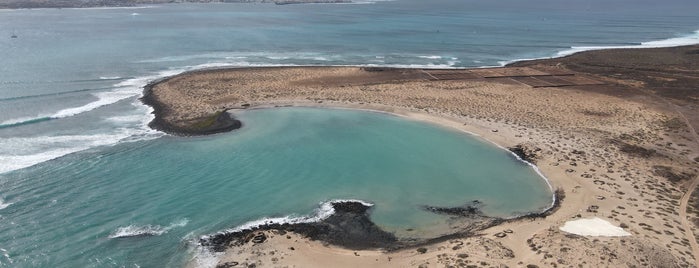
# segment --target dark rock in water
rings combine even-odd
[[[367,213],[367,212],[370,207],[363,204],[359,202],[347,201],[343,201],[345,202],[333,202],[332,205],[336,213],[347,213],[362,214]]]
[[[529,148],[528,146],[521,144],[516,145],[516,146],[508,148],[509,150],[515,154],[520,158],[525,161],[533,164],[536,163],[537,153],[535,153],[541,150],[538,148]]]
[[[468,204],[457,207],[445,207],[427,206],[423,206],[423,209],[438,214],[442,214],[461,217],[484,217],[483,213],[480,211],[479,206],[481,206],[481,201],[475,200]]]
[[[537,213],[531,213],[515,218],[507,220],[509,221],[514,221],[526,219],[544,218],[551,215],[559,209],[562,203],[565,198],[565,193],[563,189],[559,188],[554,191],[554,201],[551,207],[544,211]]]
[[[241,245],[249,242],[264,241],[259,235],[259,231],[273,230],[298,233],[312,240],[317,240],[351,249],[366,249],[395,247],[398,243],[397,238],[391,233],[384,231],[373,223],[369,218],[368,211],[370,207],[359,202],[349,201],[331,203],[336,213],[319,222],[288,224],[270,223],[248,230],[243,230],[235,232],[217,234],[207,238],[200,239],[200,244],[218,252],[222,252],[230,245]]]
[[[550,215],[560,207],[561,202],[565,196],[563,190],[559,189],[555,191],[555,201],[553,206],[545,211],[537,213],[533,213],[510,219],[503,219],[484,215],[479,208],[483,204],[479,201],[475,200],[463,206],[457,207],[445,207],[423,206],[423,208],[434,213],[454,216],[469,221],[468,225],[460,227],[458,231],[433,238],[426,239],[404,238],[400,240],[393,234],[383,230],[371,221],[368,214],[371,207],[360,202],[352,201],[340,201],[331,203],[335,213],[327,218],[318,222],[300,223],[269,223],[250,229],[232,232],[221,233],[200,239],[199,243],[215,252],[222,252],[230,247],[243,245],[250,242],[261,243],[265,241],[267,237],[260,231],[271,231],[277,234],[288,232],[294,232],[311,240],[316,240],[353,250],[375,249],[379,248],[393,250],[409,247],[416,248],[434,243],[475,235],[480,231],[506,222],[543,217]],[[502,236],[512,232],[504,231]],[[290,250],[294,250],[293,246]]]
[[[152,232],[142,232],[138,233],[129,235],[115,236],[111,238],[120,239],[126,239],[145,238],[155,236],[156,236],[156,234]]]
[[[229,268],[237,266],[240,263],[238,262],[233,261],[231,262],[226,262],[222,264],[217,265],[216,268]]]

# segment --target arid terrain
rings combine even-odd
[[[225,110],[235,115],[235,110],[283,106],[340,107],[384,111],[470,132],[504,147],[521,146],[551,183],[565,192],[565,198],[557,212],[544,218],[509,222],[483,230],[474,236],[451,237],[417,247],[390,251],[380,249],[351,250],[319,240],[313,241],[293,232],[269,230],[263,232],[265,239],[252,239],[228,248],[220,258],[219,267],[269,266],[290,267],[522,267],[642,267],[696,267],[699,250],[696,240],[699,206],[699,194],[695,189],[699,180],[699,138],[695,129],[699,123],[699,46],[671,48],[589,51],[562,58],[522,62],[501,68],[458,70],[400,69],[347,67],[287,67],[203,70],[178,75],[147,86],[144,101],[155,108],[156,119],[151,126],[176,134],[193,135],[228,131],[241,126]],[[567,220],[600,217],[632,234],[624,237],[593,237],[571,234],[558,230]]]

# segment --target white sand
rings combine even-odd
[[[619,227],[615,226],[609,222],[599,218],[595,217],[590,219],[580,219],[572,221],[568,221],[561,227],[559,229],[565,232],[585,236],[627,236],[632,235]]]

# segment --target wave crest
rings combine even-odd
[[[543,57],[546,58],[556,58],[570,55],[581,52],[588,51],[610,49],[624,49],[647,48],[658,48],[682,46],[699,44],[699,30],[695,30],[693,33],[682,36],[653,41],[643,42],[633,45],[605,46],[573,46],[565,50],[556,52],[556,54],[550,57]],[[503,61],[499,61],[500,66],[504,66],[508,64],[520,61],[534,60],[543,58],[522,58],[519,59]]]
[[[4,201],[1,197],[0,200],[0,210],[4,209],[13,204],[13,203],[10,202],[6,203]]]
[[[165,227],[158,225],[147,225],[143,226],[131,225],[126,226],[117,228],[113,233],[109,235],[109,239],[120,238],[136,237],[153,236],[158,236],[166,233],[173,229],[178,227],[182,227],[186,226],[189,221],[188,219],[184,219],[179,221],[171,223],[171,224]]]

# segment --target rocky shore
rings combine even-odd
[[[337,267],[438,266],[582,266],[694,267],[699,251],[696,241],[698,195],[692,195],[698,183],[699,141],[695,128],[699,123],[699,66],[699,45],[673,48],[589,51],[562,58],[516,63],[506,67],[464,70],[434,70],[344,67],[282,67],[208,70],[182,74],[151,85],[147,93],[159,103],[154,106],[157,119],[179,128],[185,128],[225,111],[282,106],[340,107],[384,111],[473,133],[504,148],[509,148],[521,158],[536,165],[564,198],[556,209],[539,216],[485,225],[466,235],[462,233],[428,241],[411,248],[395,248],[390,234],[374,233],[390,243],[378,243],[371,247],[356,247],[294,230],[257,230],[265,235],[264,242],[254,234],[248,243],[228,243],[219,265],[234,263],[261,266]],[[563,232],[559,229],[567,220],[599,217],[632,234],[624,237],[586,237]],[[455,208],[425,207],[432,212],[477,215],[475,207]],[[355,214],[349,214],[358,222],[370,223]]]
[[[149,123],[149,127],[175,135],[186,136],[207,135],[231,131],[242,127],[242,123],[234,118],[224,109],[205,115],[197,117],[187,118],[188,119],[177,123],[167,120],[168,116],[172,111],[170,107],[160,101],[158,97],[152,94],[152,87],[162,81],[156,81],[145,86],[143,96],[140,100],[145,104],[153,107],[155,118]]]
[[[291,233],[307,239],[352,250],[380,250],[397,251],[403,249],[416,249],[422,246],[450,240],[454,238],[474,236],[480,231],[503,223],[540,218],[544,218],[554,212],[559,208],[564,196],[563,191],[557,191],[553,205],[545,210],[507,219],[487,216],[480,209],[480,202],[476,200],[463,206],[455,207],[439,207],[424,205],[423,209],[432,213],[451,216],[453,219],[468,220],[462,229],[437,237],[425,239],[419,239],[408,237],[398,237],[391,233],[383,230],[371,221],[369,213],[371,207],[361,202],[353,201],[337,201],[331,203],[334,213],[327,218],[314,222],[290,223],[267,223],[247,229],[220,233],[204,237],[199,240],[200,245],[209,249],[214,252],[224,252],[232,247],[239,247],[248,244],[260,244],[265,242],[270,234],[281,236]],[[218,267],[227,267],[231,262],[221,263]],[[503,237],[507,234],[501,233]]]

